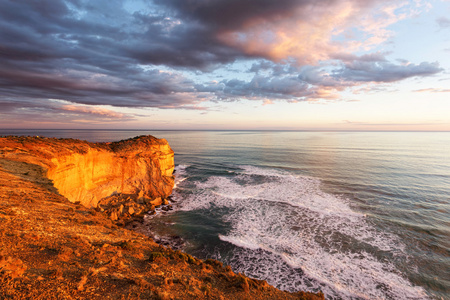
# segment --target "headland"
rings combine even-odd
[[[11,137],[0,138],[0,299],[240,299],[324,299],[323,295],[303,292],[291,293],[278,290],[265,282],[249,278],[241,274],[235,274],[230,268],[215,260],[201,260],[179,251],[159,245],[148,236],[129,229],[156,206],[169,203],[174,181],[172,173],[174,168],[173,151],[165,140],[144,136],[113,143],[90,143],[78,140],[35,137]]]

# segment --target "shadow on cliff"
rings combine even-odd
[[[4,171],[19,178],[33,183],[43,188],[48,191],[59,195],[58,190],[54,187],[52,179],[47,178],[46,173],[47,172],[43,167],[38,165],[19,161],[3,159],[0,162],[0,167],[2,167]]]

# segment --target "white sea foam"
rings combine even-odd
[[[186,168],[190,167],[187,165],[179,165],[175,167],[175,178],[174,189],[177,188],[180,183],[184,181],[188,178]]]
[[[295,175],[282,171],[244,166],[243,171],[232,177],[214,176],[203,182],[195,182],[195,192],[184,196],[179,208],[186,211],[219,207],[226,207],[230,212],[222,218],[233,227],[227,234],[218,236],[221,240],[238,246],[238,252],[229,263],[238,270],[257,277],[286,290],[313,289],[321,289],[328,295],[350,299],[382,299],[386,298],[401,299],[425,299],[426,295],[422,288],[415,287],[402,276],[389,259],[393,257],[403,255],[404,246],[396,236],[379,230],[372,226],[362,214],[353,210],[346,199],[320,191],[320,180],[315,178]],[[263,261],[269,262],[270,268],[263,266]]]
[[[225,241],[233,244],[240,247],[250,249],[256,250],[261,248],[261,245],[258,244],[257,241],[251,238],[247,237],[243,238],[244,237],[226,236],[219,234],[219,238],[223,241]]]

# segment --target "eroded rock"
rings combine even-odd
[[[78,202],[87,207],[96,207],[101,199],[116,194],[132,194],[151,201],[153,205],[158,205],[171,194],[174,183],[173,173],[174,167],[174,154],[167,141],[150,136],[142,136],[114,143],[91,143],[79,140],[65,139],[22,137],[13,137],[6,139],[0,139],[0,145],[3,150],[0,154],[0,158],[30,163],[40,166],[60,194],[66,197],[72,202]]]

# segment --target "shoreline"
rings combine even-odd
[[[80,298],[103,299],[107,296],[116,300],[124,296],[133,298],[164,299],[324,299],[323,294],[303,293],[290,293],[278,290],[263,281],[251,279],[241,274],[235,274],[230,267],[224,266],[219,261],[210,260],[202,261],[180,251],[175,251],[157,244],[150,238],[123,226],[139,221],[139,213],[122,226],[117,225],[107,213],[75,203],[71,203],[63,196],[59,194],[40,166],[20,159],[13,160],[4,158],[4,147],[0,147],[0,294],[13,299],[27,297],[35,299],[75,299]],[[3,137],[0,142],[5,142]]]

